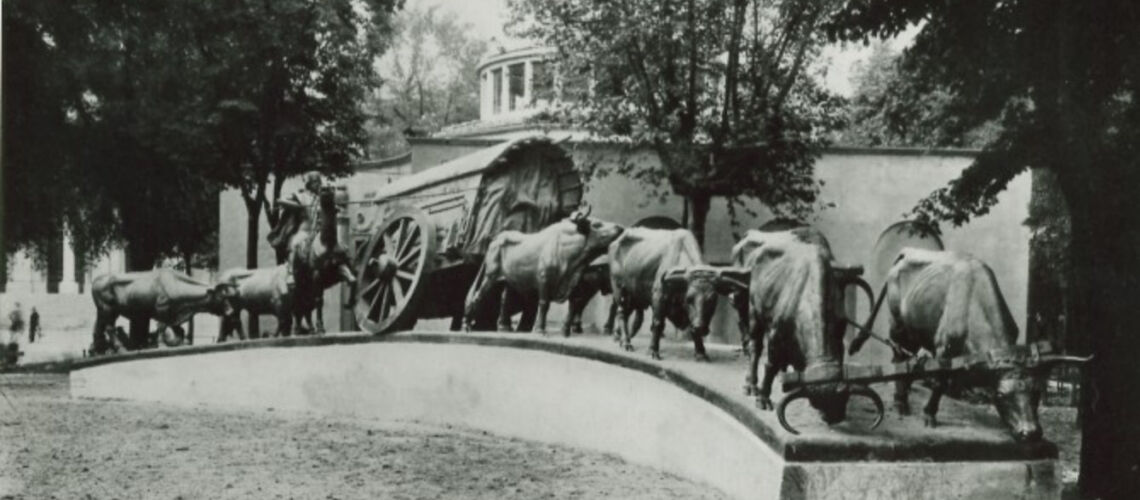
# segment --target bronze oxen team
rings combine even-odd
[[[869,336],[874,317],[885,300],[891,312],[890,344],[898,361],[923,348],[942,361],[971,354],[998,356],[1015,348],[1018,332],[990,269],[974,257],[950,252],[905,249],[896,261],[877,300],[862,277],[862,267],[839,265],[824,234],[810,227],[787,227],[771,231],[750,231],[733,247],[731,267],[707,265],[692,234],[684,229],[623,228],[578,214],[533,235],[506,233],[493,244],[482,269],[484,277],[465,312],[471,317],[491,290],[503,290],[498,327],[509,331],[508,297],[523,301],[536,294],[540,305],[538,331],[543,331],[550,301],[571,301],[563,332],[581,331],[581,311],[594,293],[610,292],[614,295],[605,333],[610,333],[617,312],[615,339],[623,349],[633,349],[630,340],[641,324],[640,316],[630,328],[630,316],[652,309],[650,355],[660,360],[659,342],[667,319],[691,338],[697,360],[709,360],[703,343],[720,296],[728,297],[739,316],[743,347],[749,355],[745,390],[763,410],[775,410],[783,427],[796,434],[784,415],[789,402],[805,397],[828,425],[845,420],[848,399],[854,395],[868,397],[879,411],[872,428],[882,420],[884,407],[877,393],[858,380],[844,378],[844,352],[856,353]],[[1058,362],[1080,359],[1053,355],[1029,359],[1009,354],[1001,366],[959,377],[963,383],[993,388],[996,409],[1016,439],[1032,441],[1041,437],[1036,411],[1048,368]],[[770,398],[774,377],[790,367],[806,376],[831,382],[802,386],[787,393],[777,406]],[[871,317],[862,325],[845,316],[848,288],[854,286],[867,292],[873,305]],[[924,422],[932,427],[948,375],[937,375]],[[901,415],[909,414],[907,390],[916,376],[897,382],[896,407]],[[849,324],[862,330],[845,351],[842,339]],[[600,283],[608,273],[609,287]],[[761,359],[764,367],[762,378],[758,374]],[[598,259],[606,245],[606,257]]]

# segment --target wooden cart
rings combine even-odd
[[[474,280],[491,238],[506,228],[532,233],[568,215],[580,205],[584,187],[568,153],[546,136],[533,136],[504,142],[391,182],[349,204],[351,234],[357,244],[356,261],[359,292],[355,307],[357,326],[377,335],[413,327],[419,318],[453,318],[452,328],[458,328],[468,290]]]

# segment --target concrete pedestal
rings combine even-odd
[[[772,412],[759,412],[739,389],[745,367],[730,348],[712,349],[713,363],[692,363],[686,346],[668,346],[665,362],[650,361],[645,352],[626,354],[602,337],[564,339],[523,334],[462,334],[414,332],[384,338],[354,335],[260,341],[162,350],[82,361],[71,374],[72,397],[130,399],[188,406],[202,405],[300,411],[369,418],[423,421],[465,426],[509,436],[601,451],[711,485],[737,498],[786,499],[813,498],[1057,498],[1056,449],[1051,444],[1023,445],[1012,442],[988,412],[951,401],[943,402],[943,427],[932,431],[891,414],[880,431],[862,431],[869,409],[852,402],[850,422],[828,429],[805,404],[792,406],[788,413],[804,433],[793,437],[779,427]]]

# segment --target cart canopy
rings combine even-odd
[[[535,232],[569,214],[579,206],[582,198],[583,185],[569,154],[546,135],[534,135],[497,144],[381,186],[366,197],[385,204],[398,203],[419,206],[432,215],[437,227],[446,228],[449,235],[444,247],[461,252],[467,258],[481,259],[491,239],[501,231],[511,229],[526,232]]]
[[[542,135],[511,142],[484,170],[473,208],[469,214],[464,236],[465,246],[464,253],[471,256],[483,256],[491,239],[502,230],[517,230],[526,233],[535,232],[566,216],[579,206],[582,195],[582,182],[573,167],[573,162],[565,150]]]

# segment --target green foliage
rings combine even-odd
[[[632,176],[655,189],[666,183],[681,195],[702,198],[712,195],[755,198],[777,211],[801,216],[810,210],[819,188],[813,176],[813,164],[826,142],[827,132],[836,126],[840,99],[829,94],[804,73],[818,54],[822,40],[817,25],[827,15],[830,2],[742,0],[628,0],[617,2],[597,0],[511,0],[513,32],[557,47],[563,106],[550,115],[590,132],[599,140],[655,149],[664,166],[633,165]]]
[[[479,78],[476,70],[479,62],[488,49],[488,43],[472,34],[474,30],[470,23],[463,22],[453,13],[438,11],[436,7],[426,9],[408,9],[396,15],[391,48],[380,61],[379,66],[384,77],[384,84],[380,91],[369,98],[367,108],[373,119],[368,126],[372,137],[368,156],[384,157],[392,155],[407,147],[404,132],[433,133],[447,125],[479,119]]]

